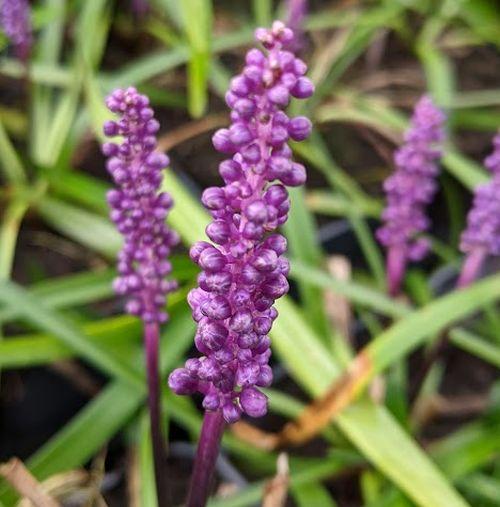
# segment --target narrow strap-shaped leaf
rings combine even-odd
[[[127,383],[137,387],[141,392],[145,389],[141,376],[132,370],[128,366],[109,354],[101,347],[87,339],[73,324],[57,313],[44,306],[43,302],[34,297],[18,285],[11,282],[2,282],[0,286],[0,300],[4,305],[22,308],[24,318],[43,331],[53,334],[59,339],[75,350],[86,359],[109,375],[117,376]]]
[[[290,255],[296,259],[309,265],[320,268],[322,259],[322,253],[316,237],[316,227],[313,217],[306,208],[303,189],[297,188],[289,190],[291,204],[288,221],[283,228],[288,242]],[[333,332],[326,317],[323,290],[303,279],[298,281],[298,286],[302,303],[303,310],[321,338],[326,342],[329,333]]]
[[[21,160],[10,140],[3,124],[0,119],[0,167],[4,176],[6,181],[17,184],[22,183],[26,180],[25,171]]]

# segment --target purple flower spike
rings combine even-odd
[[[116,293],[129,296],[126,311],[141,318],[144,324],[144,337],[152,447],[158,505],[169,505],[169,476],[165,469],[167,455],[161,428],[161,408],[159,382],[159,352],[160,324],[168,319],[164,310],[166,295],[177,287],[177,283],[164,279],[171,271],[171,263],[167,260],[172,248],[178,243],[178,235],[164,223],[173,202],[168,192],[159,192],[162,179],[162,169],[169,165],[168,156],[156,151],[159,124],[155,119],[147,97],[139,94],[135,88],[117,89],[106,100],[107,109],[119,116],[118,120],[104,123],[104,134],[110,137],[119,136],[123,138],[121,145],[110,141],[102,145],[103,153],[108,157],[107,168],[117,187],[106,194],[111,210],[111,218],[124,238],[124,245],[118,256],[118,276],[113,283]]]
[[[441,156],[439,146],[445,135],[444,128],[445,114],[435,106],[429,97],[424,95],[416,105],[410,127],[405,134],[403,146],[397,150],[394,159],[397,170],[383,183],[387,198],[387,205],[382,215],[384,224],[377,232],[377,239],[388,249],[387,258],[387,267],[388,287],[391,295],[398,295],[407,262],[421,260],[428,252],[428,242],[419,235],[428,229],[430,224],[425,212],[427,206],[432,200],[437,189],[436,178],[439,170],[438,163]]]
[[[201,392],[204,396],[203,406],[210,411],[220,411],[228,424],[237,421],[243,412],[252,417],[263,416],[267,410],[267,397],[257,388],[271,385],[272,373],[268,363],[271,352],[268,334],[278,313],[273,306],[275,300],[287,293],[289,264],[283,256],[286,250],[286,239],[274,231],[287,220],[290,203],[286,186],[300,186],[306,181],[305,166],[293,161],[287,140],[299,141],[307,138],[311,130],[311,122],[305,117],[290,118],[282,111],[292,97],[303,99],[313,94],[313,83],[304,76],[307,66],[286,49],[295,36],[283,23],[276,21],[270,30],[258,29],[255,35],[267,51],[252,49],[246,54],[246,65],[241,73],[233,79],[225,100],[231,108],[231,126],[214,133],[213,142],[217,150],[232,156],[220,164],[220,172],[226,186],[206,189],[201,200],[214,219],[206,231],[213,244],[202,242],[195,244],[190,251],[191,257],[203,270],[199,276],[199,287],[191,291],[188,299],[199,327],[194,342],[203,356],[198,359],[189,359],[184,368],[177,369],[170,375],[169,385],[178,394]]]
[[[163,309],[166,295],[176,288],[176,283],[164,279],[171,271],[171,264],[167,259],[173,246],[178,242],[178,235],[165,224],[165,219],[173,203],[169,193],[158,193],[162,178],[161,170],[169,164],[168,156],[156,151],[156,134],[160,125],[155,119],[147,97],[139,94],[135,88],[116,89],[105,101],[109,110],[119,115],[119,120],[105,122],[104,131],[107,136],[123,136],[123,141],[120,145],[110,142],[103,144],[103,153],[108,157],[107,168],[118,188],[108,192],[107,198],[111,209],[111,218],[124,238],[124,245],[118,257],[118,277],[113,284],[117,294],[130,296],[126,308],[128,313],[141,317],[145,323],[162,323],[168,319]]]
[[[27,59],[29,55],[33,41],[32,36],[31,13],[28,0],[0,0],[0,22],[6,35],[10,40],[18,57],[23,60]]]
[[[286,25],[295,33],[295,38],[290,47],[295,51],[299,51],[304,45],[303,23],[308,11],[308,0],[287,0],[286,6],[287,16]]]
[[[464,287],[472,283],[477,276],[487,255],[500,256],[500,133],[495,136],[493,143],[493,153],[485,159],[485,166],[492,172],[492,179],[488,182],[479,186],[475,189],[473,205],[467,216],[467,227],[461,237],[460,250],[466,254],[466,259],[464,263],[458,283],[458,287]]]
[[[147,0],[131,0],[131,7],[133,12],[137,17],[141,17],[145,16],[149,9],[149,1]]]

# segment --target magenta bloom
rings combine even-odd
[[[133,12],[136,16],[141,17],[143,16],[148,12],[149,8],[149,1],[147,0],[131,0],[131,7]]]
[[[495,136],[493,141],[494,151],[485,160],[485,166],[492,172],[492,179],[488,182],[479,186],[475,189],[473,205],[467,216],[467,227],[461,235],[460,250],[466,254],[466,258],[458,284],[461,288],[471,283],[476,277],[485,258],[489,255],[495,256],[500,255],[500,133]]]
[[[298,51],[302,48],[304,44],[303,23],[308,11],[308,0],[287,0],[286,5],[287,17],[286,24],[294,33],[294,40],[291,46],[294,51]]]
[[[407,262],[421,260],[426,254],[429,248],[428,241],[420,235],[430,227],[430,222],[426,214],[426,207],[432,200],[437,189],[436,179],[439,169],[438,162],[441,156],[440,143],[444,138],[444,126],[445,114],[435,106],[429,97],[424,95],[416,105],[410,127],[405,134],[403,146],[397,150],[394,157],[396,170],[384,183],[387,200],[387,205],[382,215],[384,224],[377,232],[377,238],[387,249],[387,272],[389,292],[395,296],[399,291]]]
[[[28,0],[0,0],[0,23],[6,35],[10,40],[14,48],[16,55],[25,61],[29,55],[33,41],[32,34],[31,15],[30,6]]]
[[[198,359],[189,359],[184,368],[174,370],[169,379],[170,387],[178,394],[190,394],[198,391],[204,395],[203,407],[209,411],[221,410],[225,420],[230,423],[237,421],[243,412],[253,417],[261,416],[267,412],[267,397],[257,388],[271,385],[272,373],[268,363],[271,352],[268,334],[278,313],[273,306],[275,300],[287,293],[289,264],[283,256],[286,250],[286,238],[273,232],[286,221],[290,205],[286,186],[300,186],[306,181],[305,167],[292,161],[292,153],[287,143],[289,139],[300,141],[307,138],[311,130],[311,122],[305,117],[289,118],[283,111],[292,97],[303,99],[313,94],[313,85],[304,75],[307,69],[306,64],[286,49],[294,41],[293,32],[280,22],[274,22],[272,30],[258,29],[255,35],[267,51],[252,49],[246,54],[246,65],[241,74],[233,78],[225,100],[232,110],[230,128],[217,131],[212,138],[216,150],[231,156],[220,164],[220,172],[226,186],[206,189],[201,200],[214,219],[205,231],[213,243],[199,242],[191,248],[190,256],[203,270],[199,276],[199,287],[191,291],[188,299],[199,327],[194,342],[203,356]]]
[[[165,219],[173,203],[170,194],[158,191],[162,180],[161,170],[169,164],[168,156],[155,151],[157,141],[155,136],[160,126],[155,119],[147,97],[140,94],[133,88],[115,90],[107,99],[106,104],[109,109],[120,116],[119,120],[106,122],[103,129],[107,136],[123,136],[123,141],[120,145],[110,142],[103,145],[103,153],[109,157],[107,168],[118,188],[110,191],[107,196],[111,211],[111,218],[124,238],[124,245],[118,257],[118,276],[113,285],[118,294],[130,296],[126,308],[128,313],[139,316],[147,323],[166,321],[168,315],[163,311],[166,294],[176,288],[176,283],[164,279],[171,271],[171,263],[167,260],[172,248],[178,241],[178,235],[165,224]]]

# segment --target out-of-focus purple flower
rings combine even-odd
[[[473,205],[467,216],[467,227],[461,235],[460,250],[466,254],[466,259],[464,263],[458,283],[461,288],[468,285],[475,279],[479,272],[483,262],[488,255],[500,256],[500,133],[493,138],[493,152],[485,160],[485,166],[493,173],[490,181],[475,188]]]
[[[304,43],[303,23],[308,11],[308,0],[287,0],[286,7],[287,17],[286,24],[294,33],[294,39],[291,44],[290,48],[294,51],[298,51],[303,47]]]
[[[409,260],[418,261],[426,255],[429,246],[427,241],[419,235],[428,229],[430,222],[426,214],[426,207],[432,200],[437,188],[436,178],[439,170],[438,162],[441,156],[440,143],[444,138],[444,126],[445,114],[435,106],[429,97],[425,96],[420,99],[415,108],[410,127],[405,134],[403,146],[395,152],[395,172],[383,183],[387,199],[387,205],[382,215],[384,224],[377,232],[377,238],[387,249],[387,274],[389,291],[393,296],[399,292],[406,265]]]
[[[190,292],[188,299],[199,327],[194,342],[203,356],[198,359],[189,359],[184,368],[176,369],[169,378],[170,387],[178,394],[190,394],[197,391],[204,394],[203,408],[210,411],[221,410],[225,420],[230,423],[237,421],[243,412],[253,417],[261,416],[267,412],[267,397],[257,388],[271,385],[272,373],[268,363],[271,352],[268,334],[277,315],[273,302],[288,291],[288,262],[283,256],[286,250],[286,239],[273,231],[286,221],[290,205],[286,186],[300,186],[307,180],[304,165],[293,162],[288,140],[302,141],[311,133],[311,122],[305,117],[289,118],[283,111],[292,97],[304,99],[313,94],[313,85],[304,75],[307,69],[306,64],[285,48],[293,39],[293,32],[280,22],[274,22],[271,30],[257,29],[256,36],[268,52],[252,49],[246,54],[246,65],[241,74],[233,78],[225,100],[231,109],[232,126],[214,133],[213,142],[216,149],[232,156],[220,164],[220,174],[227,185],[205,189],[202,200],[214,219],[205,231],[213,244],[200,242],[191,247],[190,256],[203,270],[199,276],[199,287]]]
[[[14,48],[16,55],[21,59],[26,60],[29,55],[33,41],[32,36],[32,30],[30,6],[28,0],[0,0],[0,21],[3,29],[6,35],[10,40]]]
[[[166,294],[176,288],[176,283],[164,278],[171,273],[171,265],[168,258],[172,248],[178,241],[178,235],[165,224],[165,219],[173,203],[170,195],[165,192],[158,193],[162,178],[161,170],[169,165],[168,156],[155,151],[157,143],[156,136],[159,126],[149,105],[149,99],[132,87],[125,90],[117,89],[105,100],[109,110],[119,115],[119,120],[105,122],[104,131],[108,137],[123,136],[122,144],[108,142],[103,145],[103,153],[108,157],[107,168],[118,187],[108,192],[107,199],[111,209],[111,218],[124,238],[124,245],[118,257],[118,277],[114,283],[114,289],[118,294],[130,296],[126,307],[128,313],[139,316],[147,323],[164,322],[168,317],[163,310]]]
[[[148,11],[150,6],[149,5],[149,1],[147,0],[131,0],[131,7],[133,12],[136,16],[141,17],[145,15]]]

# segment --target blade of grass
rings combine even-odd
[[[381,290],[385,289],[385,271],[383,258],[369,227],[361,215],[355,212],[348,215],[348,218],[358,239],[361,248],[376,283],[377,288]]]
[[[13,184],[19,184],[24,183],[26,179],[25,172],[22,161],[16,151],[9,138],[1,120],[0,122],[0,166],[6,181]]]
[[[405,305],[395,301],[388,297],[383,293],[354,282],[343,282],[332,277],[327,273],[322,270],[315,269],[299,261],[291,259],[291,267],[290,276],[294,279],[302,279],[319,287],[330,288],[354,303],[358,305],[370,308],[388,316],[396,317],[400,317],[409,313],[410,309]]]
[[[96,251],[109,258],[114,258],[122,243],[122,238],[113,226],[110,221],[100,216],[54,198],[45,195],[38,203],[37,209],[47,223],[63,234]]]
[[[485,40],[493,43],[500,48],[500,15],[494,3],[487,0],[476,0],[473,2],[462,2],[458,4],[460,18],[473,29],[476,34]]]
[[[9,338],[0,342],[0,365],[2,369],[31,367],[54,362],[75,357],[77,353],[70,347],[53,336],[47,335],[23,335]],[[100,345],[105,349],[122,356],[133,343],[137,343],[141,335],[141,327],[139,321],[129,316],[121,316],[88,323],[82,326],[81,330],[91,343]]]
[[[190,49],[190,56],[188,64],[188,107],[189,111],[193,117],[197,118],[201,116],[205,110],[207,101],[208,92],[207,85],[211,54],[212,24],[212,0],[185,0],[179,4],[183,17],[183,26]]]
[[[51,67],[55,66],[58,60],[62,49],[64,30],[65,6],[64,0],[45,0],[45,7],[57,13],[44,28],[38,38],[36,61],[42,64]],[[30,151],[32,156],[35,161],[39,160],[39,154],[43,152],[46,136],[49,129],[53,96],[53,90],[48,87],[41,84],[35,84],[32,97],[32,119],[31,123],[32,127],[30,138]]]
[[[334,475],[340,471],[347,465],[355,465],[356,461],[349,457],[347,458],[332,456],[315,465],[311,465],[306,469],[302,469],[295,472],[293,460],[290,464],[291,471],[290,478],[290,484],[292,489],[301,487],[302,485],[313,483]],[[245,507],[253,505],[261,500],[265,488],[266,482],[262,481],[251,485],[228,498],[222,499],[211,499],[208,504],[208,507]]]
[[[470,353],[499,368],[500,368],[500,346],[491,343],[477,336],[470,332],[463,329],[459,329],[455,330],[452,330],[450,334],[450,339],[452,343],[463,350]]]
[[[290,255],[296,259],[311,266],[320,267],[322,262],[322,253],[316,239],[316,227],[313,217],[306,208],[303,188],[289,190],[291,205],[288,221],[283,228],[288,241]],[[298,281],[298,286],[304,312],[322,339],[326,343],[328,335],[331,331],[329,323],[326,317],[324,299],[322,290],[303,279]]]
[[[11,282],[2,282],[0,286],[0,301],[6,306],[12,306],[22,308],[24,318],[38,328],[55,336],[76,351],[83,357],[108,374],[119,377],[129,384],[143,389],[142,377],[136,374],[125,364],[105,351],[101,346],[91,342],[70,322],[52,310],[44,306],[43,302],[29,294],[26,290]]]
[[[500,297],[500,275],[494,275],[487,278],[466,289],[451,293],[436,300],[402,319],[371,342],[365,349],[372,362],[374,374],[378,373],[398,359],[413,349],[428,337],[435,336],[441,330]]]
[[[154,473],[153,457],[151,439],[150,425],[147,412],[143,412],[140,417],[139,424],[139,459],[140,481],[140,495],[142,507],[156,507],[158,506]]]
[[[417,54],[423,66],[426,75],[427,85],[437,104],[442,107],[448,108],[452,102],[455,88],[455,79],[453,69],[450,60],[440,51],[437,48],[436,40],[444,26],[444,21],[436,16],[430,18],[424,26],[417,40],[416,47]]]
[[[393,419],[384,407],[375,405],[368,401],[358,401],[339,414],[336,421],[341,429],[364,455],[420,505],[424,507],[461,506],[467,505],[451,487],[434,465]],[[314,333],[303,320],[295,307],[290,301],[280,300],[277,305],[280,315],[271,334],[275,351],[284,363],[297,382],[313,395],[318,396],[327,389],[333,379],[340,374],[340,368],[326,352],[323,346],[310,334]]]
[[[442,159],[442,163],[447,170],[467,188],[470,190],[474,189],[476,185],[485,181],[488,177],[485,170],[481,166],[465,157],[455,148],[449,144],[445,147]],[[368,125],[375,125],[382,128],[386,128],[386,121],[381,118],[385,117],[395,117],[393,122],[395,127],[399,125],[400,132],[407,126],[407,120],[402,119],[400,115],[396,113],[388,106],[383,104],[379,101],[375,102],[369,99],[364,99],[362,104],[363,114],[369,121]],[[327,106],[321,106],[316,114],[317,120],[321,122],[326,121],[335,121],[336,115],[332,114]],[[356,115],[358,106],[355,102],[350,113],[346,113],[342,120],[349,123]],[[313,159],[310,163],[314,163]]]
[[[336,83],[348,68],[369,45],[380,28],[384,28],[390,25],[401,13],[405,8],[403,4],[399,2],[386,2],[381,5],[368,10],[360,15],[356,21],[355,27],[347,39],[342,51],[331,67],[328,74],[322,82],[318,83],[315,94],[309,102],[308,106],[313,107],[320,103],[324,97],[331,93]]]
[[[143,384],[130,384],[121,380],[115,380],[107,387],[61,430],[48,441],[28,462],[31,470],[37,478],[42,479],[59,472],[81,466],[111,438],[133,415],[138,409],[145,395],[145,388]],[[170,332],[177,340],[161,340],[162,375],[175,366],[192,342],[193,326],[188,307],[183,304],[170,309],[171,319],[166,332]],[[175,419],[196,424],[182,400],[170,396],[166,405]],[[12,505],[15,497],[7,486],[3,482],[0,486],[0,501],[7,505]],[[142,358],[136,356],[136,363],[142,365]]]
[[[252,7],[254,18],[255,23],[257,26],[266,27],[271,25],[272,19],[272,0],[252,0]]]
[[[315,482],[311,482],[291,488],[293,497],[298,507],[311,507],[315,506],[328,507],[336,507],[337,503],[333,499],[326,488],[320,484]]]
[[[0,227],[0,281],[9,279],[13,265],[16,245],[20,226],[24,215],[28,208],[28,202],[23,198],[16,198],[7,205]]]

